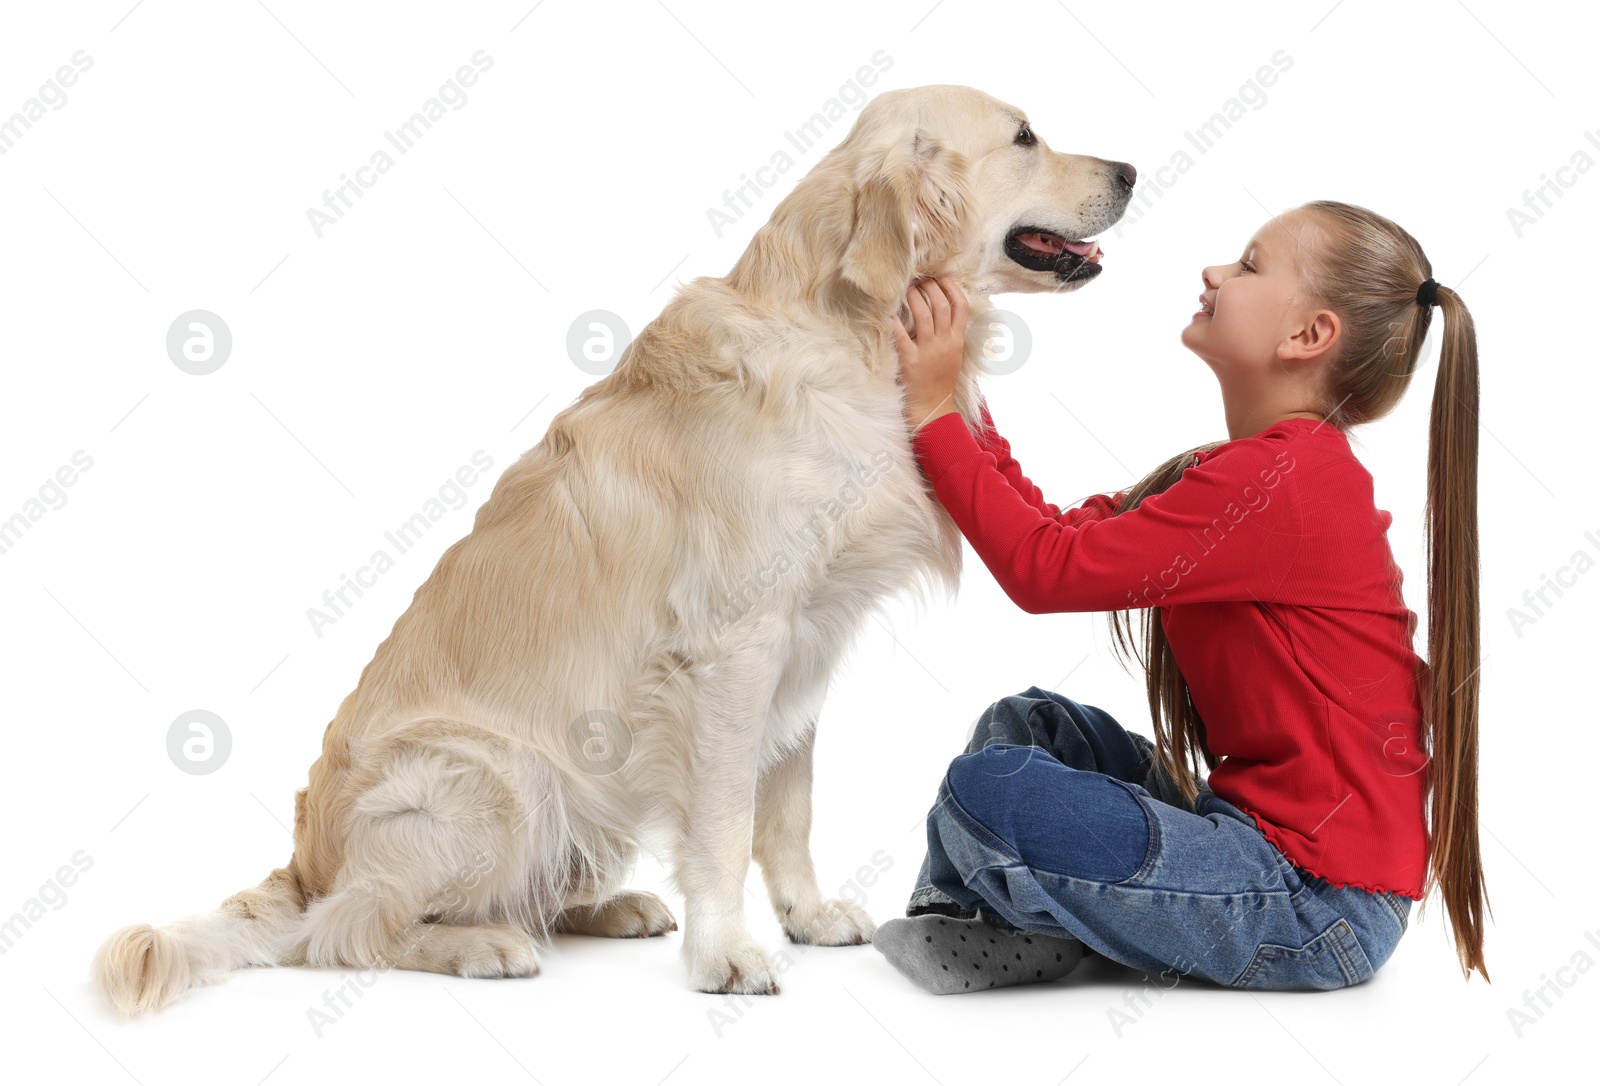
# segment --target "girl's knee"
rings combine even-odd
[[[1129,781],[1142,777],[1147,758],[1134,733],[1129,732],[1113,717],[1100,707],[1078,702],[1062,694],[1035,686],[996,703],[985,713],[979,725],[980,743],[1031,743],[1047,750],[1061,763],[1076,769],[1097,771]]]
[[[1020,793],[1018,786],[1022,777],[1046,762],[1061,765],[1049,753],[1038,747],[1007,742],[994,742],[977,750],[957,756],[948,766],[943,790],[967,813],[985,823],[1010,821],[1005,818],[996,818],[1016,806]]]
[[[955,758],[947,772],[945,786],[954,808],[952,814],[961,820],[967,832],[988,846],[1029,867],[1059,875],[1108,882],[1123,881],[1138,872],[1147,861],[1150,839],[1149,819],[1142,805],[1127,788],[1101,773],[1070,768],[1042,749],[1011,744],[997,744]]]
[[[1009,805],[1010,795],[1024,774],[1038,771],[1041,767],[1065,768],[1049,752],[1037,746],[999,741],[958,756],[950,763],[946,776],[946,787],[966,806],[985,806],[997,802]]]

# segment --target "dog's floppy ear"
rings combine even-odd
[[[955,249],[969,202],[968,170],[964,157],[921,131],[897,140],[887,152],[867,162],[855,188],[855,224],[841,264],[841,276],[874,300],[887,304],[902,298],[919,266],[941,260]]]

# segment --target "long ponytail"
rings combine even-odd
[[[1459,960],[1465,975],[1476,969],[1489,979],[1483,955],[1484,911],[1488,904],[1480,858],[1478,828],[1478,738],[1480,643],[1479,600],[1480,564],[1477,513],[1477,490],[1479,385],[1475,330],[1470,313],[1453,290],[1441,286],[1437,291],[1444,331],[1430,417],[1427,480],[1428,618],[1428,735],[1432,794],[1431,858],[1424,898],[1437,884],[1450,916]]]

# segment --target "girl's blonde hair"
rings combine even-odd
[[[1431,777],[1429,869],[1422,898],[1440,887],[1464,976],[1476,969],[1489,981],[1483,954],[1483,915],[1488,906],[1479,851],[1477,777],[1479,682],[1479,554],[1477,525],[1478,365],[1473,319],[1457,293],[1441,284],[1435,293],[1445,325],[1429,425],[1426,507],[1428,660],[1419,676],[1424,712],[1424,739]],[[1430,263],[1416,239],[1392,221],[1363,208],[1334,201],[1313,201],[1302,206],[1318,237],[1304,239],[1315,258],[1300,262],[1309,295],[1341,316],[1341,338],[1324,372],[1322,414],[1341,430],[1387,415],[1408,387],[1431,322],[1433,307],[1417,303],[1418,288],[1432,276]],[[1142,652],[1133,648],[1132,611],[1112,612],[1109,620],[1120,656],[1136,655],[1144,668],[1159,761],[1191,805],[1196,797],[1197,753],[1210,771],[1218,764],[1205,742],[1205,731],[1153,608],[1141,610]],[[1125,512],[1175,483],[1196,453],[1223,444],[1215,441],[1169,459],[1125,492],[1117,512]]]

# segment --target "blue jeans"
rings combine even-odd
[[[965,916],[977,912],[998,926],[1078,940],[1107,958],[1167,979],[1197,978],[1228,987],[1264,990],[1334,989],[1364,982],[1389,959],[1407,927],[1412,900],[1398,894],[1336,887],[1289,862],[1246,814],[1217,796],[1203,780],[1194,806],[1183,805],[1174,784],[1155,762],[1154,744],[1094,707],[1035,687],[991,705],[980,717],[966,752],[951,762],[927,819],[928,850],[906,913],[939,912]]]

